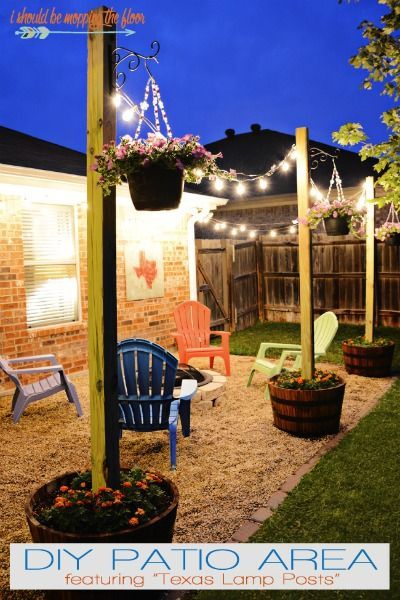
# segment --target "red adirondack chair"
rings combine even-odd
[[[211,313],[210,309],[199,302],[195,301],[185,301],[174,310],[174,315],[177,331],[172,333],[178,344],[179,362],[187,364],[192,357],[210,357],[210,368],[213,368],[214,361],[215,357],[221,357],[224,361],[227,375],[230,375],[230,364],[229,341],[230,332],[210,330],[210,325]],[[221,346],[216,346],[210,345],[210,334],[220,336],[222,342]]]

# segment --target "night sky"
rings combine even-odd
[[[368,92],[359,88],[364,74],[349,65],[349,58],[363,42],[357,26],[364,19],[377,20],[383,10],[376,0],[365,0],[340,6],[336,0],[190,0],[117,0],[108,5],[121,13],[125,7],[145,14],[145,25],[132,25],[136,35],[118,41],[140,52],[148,53],[152,39],[160,40],[159,64],[153,68],[175,134],[196,133],[204,144],[224,137],[225,128],[234,128],[237,133],[247,132],[251,123],[259,123],[264,127],[291,134],[297,126],[308,126],[313,140],[331,143],[331,132],[347,121],[362,121],[373,142],[383,138],[386,130],[379,122],[379,115],[390,102],[376,91]],[[31,13],[54,5],[58,12],[85,12],[97,6],[93,1],[62,1],[30,0],[15,2],[9,0],[0,6],[0,70],[2,74],[0,101],[0,124],[74,149],[85,150],[86,114],[86,35],[52,35],[44,40],[22,40],[13,33],[20,25],[10,24],[11,11],[26,7]],[[144,75],[130,75],[128,93],[136,101],[141,102],[144,86]],[[58,30],[72,30],[71,26],[48,26]],[[129,132],[125,125],[119,133]]]

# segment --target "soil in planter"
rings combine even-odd
[[[345,369],[350,374],[360,375],[366,377],[388,377],[391,373],[391,366],[394,352],[395,344],[374,347],[350,345],[343,342],[342,346],[344,359]]]
[[[338,386],[317,390],[297,390],[278,387],[273,383],[275,378],[272,378],[269,387],[274,421],[274,425],[278,428],[297,437],[320,437],[324,435],[337,433],[339,431],[342,406],[345,388],[343,380]]]
[[[340,216],[336,218],[330,217],[324,218],[324,224],[326,233],[328,236],[332,236],[345,235],[349,234],[349,229],[348,218]]]

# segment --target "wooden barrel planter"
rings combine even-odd
[[[274,424],[279,429],[298,437],[319,437],[324,435],[337,433],[339,430],[342,406],[345,388],[345,383],[341,378],[339,385],[331,388],[315,390],[296,390],[279,387],[273,382],[277,377],[273,377],[268,384],[272,405]]]
[[[324,218],[324,224],[326,233],[328,236],[332,236],[345,235],[349,234],[349,225],[348,218],[343,216],[339,216],[335,218],[333,217],[328,217]]]
[[[178,208],[182,197],[184,184],[184,178],[183,171],[176,169],[169,169],[157,164],[152,164],[147,167],[143,167],[139,170],[127,175],[131,198],[136,209],[137,210],[157,211],[164,210],[170,210]]]
[[[174,528],[179,498],[178,490],[174,483],[160,474],[156,473],[163,481],[162,486],[171,499],[169,506],[161,513],[142,525],[108,533],[71,533],[55,530],[39,522],[35,515],[35,508],[63,485],[69,485],[72,479],[76,477],[76,473],[67,473],[38,488],[29,498],[25,506],[25,512],[33,542],[38,543],[125,543],[129,544],[146,543],[172,543]],[[103,591],[99,590],[52,590],[46,591],[46,597],[50,600],[88,600],[115,597],[126,597],[128,593],[144,600],[155,600],[163,595],[155,590],[143,591],[130,588],[129,592],[116,590]]]
[[[343,341],[342,345],[345,368],[348,373],[369,377],[386,377],[391,375],[391,366],[394,352],[395,344],[393,343],[383,346],[370,347],[364,346],[350,345]]]

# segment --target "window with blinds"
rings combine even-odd
[[[74,214],[74,207],[69,205],[48,204],[32,202],[29,206],[23,209],[22,220],[22,230],[24,253],[25,285],[27,305],[27,325],[31,328],[69,322],[78,321],[78,294],[77,261]]]

